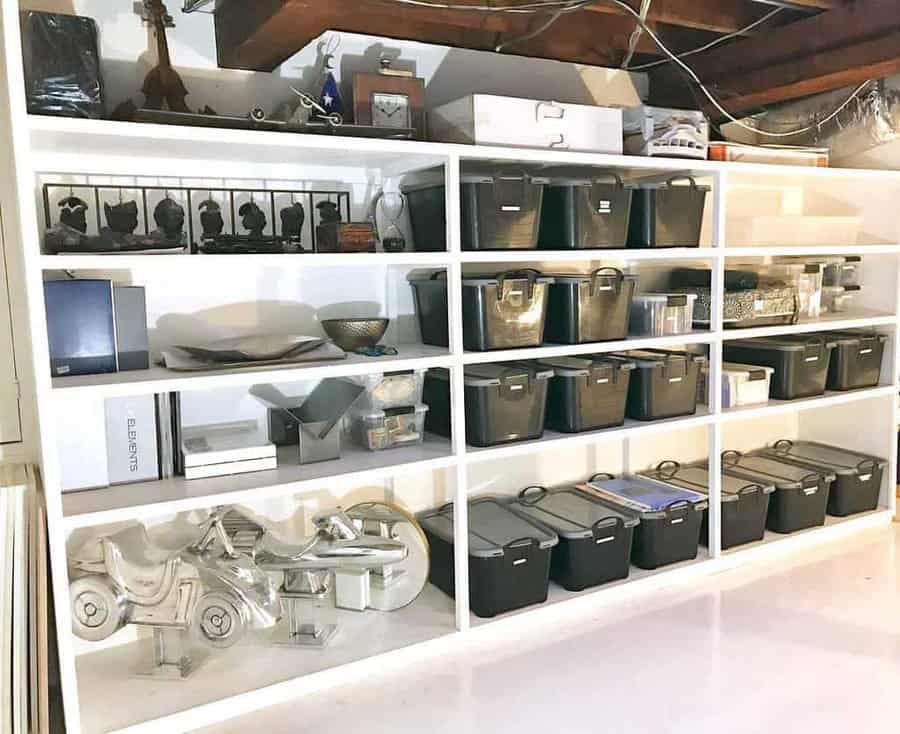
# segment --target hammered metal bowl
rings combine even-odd
[[[386,318],[344,318],[342,319],[328,319],[320,322],[325,332],[339,347],[348,352],[364,347],[374,347],[384,335],[390,320]]]

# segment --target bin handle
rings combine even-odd
[[[686,500],[676,500],[665,507],[664,510],[666,517],[668,518],[675,514],[678,510],[683,510],[687,512],[691,506],[690,502]]]
[[[591,180],[594,183],[601,183],[608,179],[612,179],[617,186],[624,187],[624,182],[621,176],[614,172],[610,171],[611,172],[605,172],[593,177]]]
[[[606,516],[598,520],[592,525],[591,529],[594,537],[598,536],[601,527],[605,527],[608,523],[612,522],[615,529],[615,535],[617,535],[624,526],[624,521],[621,517],[611,516]]]
[[[505,368],[499,377],[501,389],[514,378],[521,378],[522,376],[521,372],[511,367]],[[525,377],[527,381],[527,394],[531,394],[534,390],[534,382],[533,373],[529,372]]]
[[[615,267],[607,266],[593,270],[591,274],[591,295],[596,296],[605,291],[613,291],[617,294],[621,291],[624,275],[622,271]],[[599,286],[599,278],[603,276],[615,278],[615,285],[611,286]]]
[[[531,485],[519,491],[518,497],[524,501],[527,501],[532,503],[536,502],[547,494],[548,492],[547,488],[541,485]],[[536,490],[537,494],[531,491]]]
[[[671,186],[675,182],[681,180],[686,180],[690,182],[691,188],[697,189],[697,185],[696,181],[694,177],[686,174],[679,174],[673,176],[669,178],[665,181],[666,186]]]
[[[736,466],[742,456],[741,452],[734,450],[727,450],[722,452],[721,457],[721,461],[723,465]]]
[[[810,478],[815,479],[817,487],[819,485],[823,476],[821,473],[812,472],[811,473],[801,478],[800,483],[801,481],[801,486],[806,483]]]
[[[877,468],[877,462],[872,458],[863,458],[857,465],[857,471],[861,474],[865,473],[868,469],[868,474],[874,474]]]
[[[502,301],[505,294],[505,284],[508,279],[517,278],[523,278],[528,280],[527,298],[529,301],[533,299],[535,280],[541,275],[540,271],[533,269],[519,269],[501,272],[495,276],[498,282],[497,297],[497,301]]]
[[[511,541],[504,546],[504,549],[520,548],[532,546],[536,544],[536,540],[533,538],[527,537],[524,537]]]
[[[499,173],[492,178],[496,208],[501,213],[518,213],[522,211],[522,207],[525,197],[525,187],[530,178],[523,170],[516,173]],[[518,183],[519,189],[513,198],[506,198],[503,194],[503,190],[504,184],[508,187]]]
[[[615,478],[613,474],[605,472],[599,472],[601,473],[596,473],[589,478],[588,482],[592,482],[598,479],[606,479],[611,480]]]
[[[773,443],[773,448],[775,452],[781,454],[788,453],[793,446],[793,441],[786,439],[782,439]]]
[[[741,488],[738,493],[739,496],[742,496],[756,493],[757,492],[762,492],[764,489],[762,485],[758,484],[751,484]]]
[[[679,462],[672,460],[666,460],[656,465],[655,470],[665,478],[673,478],[681,467]]]

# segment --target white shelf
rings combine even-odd
[[[321,489],[324,481],[360,483],[411,473],[422,473],[451,466],[455,461],[449,440],[427,434],[423,444],[382,451],[369,451],[344,440],[341,459],[306,465],[298,465],[297,447],[279,448],[278,469],[206,479],[187,480],[183,477],[64,493],[62,500],[66,528],[84,527],[129,520],[144,520],[172,513],[208,508],[215,505],[253,502]]]
[[[463,251],[461,257],[463,263],[551,262],[590,262],[614,260],[619,261],[661,261],[706,260],[715,258],[720,251],[718,248],[701,247],[695,248],[625,249],[616,248],[612,249],[546,250],[511,250]]]
[[[88,394],[105,397],[188,390],[201,390],[249,385],[267,382],[283,382],[330,377],[358,375],[381,371],[398,371],[452,366],[453,360],[446,349],[424,345],[400,345],[398,356],[370,357],[350,354],[344,360],[272,367],[252,367],[236,369],[189,372],[176,372],[157,365],[149,369],[116,373],[52,378],[53,393],[79,395]]]
[[[900,244],[882,244],[830,245],[817,244],[813,245],[775,246],[731,247],[726,246],[719,249],[727,258],[746,257],[754,258],[772,256],[835,256],[852,255],[895,254],[900,253]]]
[[[567,434],[546,430],[540,439],[516,442],[498,446],[481,448],[469,446],[466,449],[466,460],[470,463],[515,457],[570,446],[620,440],[637,436],[646,436],[656,433],[674,431],[710,425],[716,416],[709,414],[705,405],[699,405],[696,415],[644,422],[627,419],[623,426],[581,433]]]
[[[87,734],[130,731],[185,732],[202,725],[203,715],[222,718],[221,712],[246,709],[249,696],[296,695],[303,690],[302,681],[311,686],[318,674],[365,659],[368,664],[375,664],[384,653],[451,635],[454,631],[454,605],[452,600],[430,584],[413,604],[392,613],[336,611],[338,634],[326,649],[294,648],[268,644],[264,634],[224,651],[215,651],[188,680],[181,681],[159,680],[135,677],[134,672],[150,654],[149,639],[79,656],[76,663],[82,708],[82,731]]]
[[[348,267],[374,267],[399,266],[430,267],[447,266],[451,256],[445,252],[430,253],[426,252],[392,253],[293,254],[167,255],[134,254],[108,255],[75,254],[71,255],[41,255],[41,267],[45,270],[101,270],[159,268],[228,268],[243,269],[247,268]]]
[[[729,421],[750,419],[762,416],[767,416],[828,407],[897,394],[897,387],[889,385],[870,388],[840,392],[836,391],[829,391],[820,396],[790,400],[780,400],[770,399],[768,403],[725,409],[722,414],[722,421]]]
[[[726,330],[722,337],[725,341],[760,337],[807,333],[823,331],[854,329],[860,328],[882,326],[892,326],[896,324],[897,316],[876,311],[858,311],[833,314],[825,314],[817,320],[802,320],[796,324],[789,325]]]
[[[531,348],[498,350],[482,352],[465,352],[463,358],[464,364],[479,364],[518,360],[527,360],[586,354],[606,353],[627,350],[665,348],[682,345],[709,343],[716,340],[716,334],[709,331],[693,331],[682,335],[657,337],[634,337],[619,341],[586,343],[570,345],[547,345]]]

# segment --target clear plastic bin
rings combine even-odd
[[[664,336],[691,333],[693,326],[693,312],[698,295],[691,293],[648,293],[635,296],[631,306],[630,333],[637,336]]]
[[[860,294],[860,286],[824,286],[822,297],[822,310],[826,313],[840,313],[848,311],[852,309],[854,303]]]
[[[382,411],[388,409],[421,404],[424,381],[425,370],[409,370],[404,372],[376,373],[357,377],[353,380],[366,388],[365,394],[360,397],[355,407],[356,412],[365,412]]]
[[[825,286],[862,286],[862,256],[856,255],[831,258],[824,261],[823,282]]]
[[[423,443],[425,417],[429,409],[427,405],[422,404],[408,407],[374,411],[356,416],[353,422],[353,433],[358,443],[369,450],[375,451],[419,444]]]
[[[774,369],[770,367],[725,362],[722,366],[722,409],[753,405],[768,403],[770,384]],[[698,385],[698,400],[705,403],[707,399],[708,392],[709,368],[704,366],[701,371],[701,378]]]
[[[817,319],[821,316],[824,269],[824,263],[818,262],[777,262],[761,268],[760,272],[794,286],[797,290],[799,305],[798,313],[801,318]]]

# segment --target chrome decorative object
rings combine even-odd
[[[310,95],[292,86],[291,90],[298,96],[300,104],[303,108],[317,113],[319,119],[324,121],[333,127],[341,127],[344,123],[343,117],[340,113],[334,112],[330,112],[324,107],[314,98]]]
[[[90,641],[103,641],[127,624],[147,626],[154,630],[153,661],[149,673],[166,677],[185,678],[197,664],[189,655],[186,633],[190,632],[193,639],[210,648],[227,648],[237,643],[248,630],[272,628],[281,617],[281,606],[276,588],[268,576],[255,565],[251,558],[235,549],[222,523],[227,510],[218,509],[197,530],[196,536],[170,550],[153,546],[143,525],[134,525],[85,545],[70,562],[70,597],[73,631],[78,637]]]

